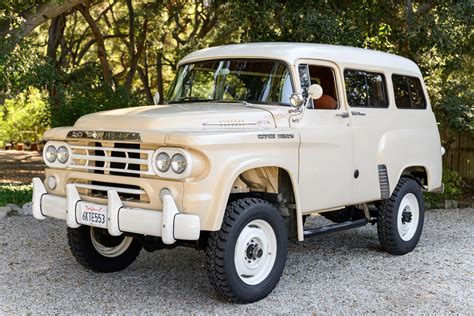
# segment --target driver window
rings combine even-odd
[[[303,96],[306,96],[308,87],[312,84],[319,84],[323,89],[323,94],[321,98],[316,100],[310,100],[308,108],[312,109],[331,110],[336,110],[338,107],[338,100],[336,91],[335,76],[333,69],[325,66],[307,65],[299,65],[300,80],[302,84]]]

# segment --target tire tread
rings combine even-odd
[[[224,216],[222,225],[220,230],[211,233],[208,239],[206,255],[206,268],[211,284],[216,291],[221,294],[229,300],[236,303],[248,303],[249,301],[241,297],[234,292],[226,275],[225,271],[224,258],[226,250],[224,246],[231,236],[231,229],[239,217],[249,208],[258,204],[265,204],[274,207],[270,202],[257,198],[244,198],[231,202],[227,207]]]

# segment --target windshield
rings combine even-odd
[[[271,60],[241,59],[220,60],[201,61],[180,66],[167,98],[168,103],[207,101],[225,101],[274,104],[289,105],[289,98],[293,92],[290,73],[286,64],[282,62]]]

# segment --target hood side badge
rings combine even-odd
[[[248,126],[263,127],[267,127],[271,125],[271,124],[270,120],[251,121],[237,120],[221,120],[217,122],[205,122],[201,124],[205,127],[232,127],[236,128]]]

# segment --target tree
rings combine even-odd
[[[405,56],[413,60],[420,66],[425,77],[432,103],[445,138],[449,139],[449,131],[473,130],[472,122],[473,110],[472,63],[474,5],[473,1],[425,0],[387,1],[365,0],[266,0],[251,2],[243,0],[165,0],[161,1],[115,0],[7,0],[0,3],[0,33],[4,40],[0,42],[0,72],[6,75],[0,77],[0,103],[33,86],[48,92],[50,109],[53,114],[53,125],[72,124],[77,117],[88,112],[124,106],[148,104],[153,103],[153,95],[156,90],[163,96],[172,78],[178,62],[185,55],[200,48],[231,43],[265,41],[295,41],[347,45],[381,50]]]

